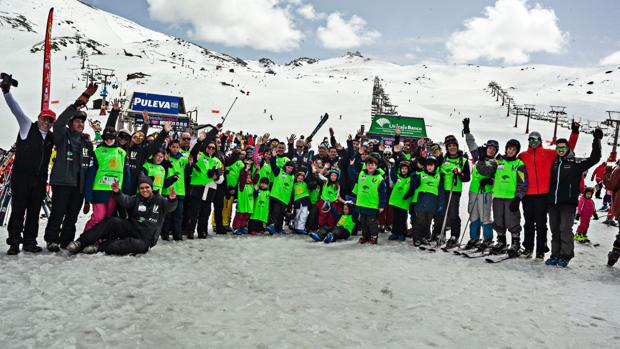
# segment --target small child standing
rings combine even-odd
[[[268,177],[261,177],[259,186],[255,187],[254,196],[254,208],[249,221],[248,225],[249,235],[265,234],[265,230],[264,225],[268,223],[270,195],[269,186],[270,182]]]
[[[252,160],[247,159],[244,163],[244,168],[239,177],[237,195],[237,207],[234,219],[233,220],[233,229],[235,235],[243,235],[248,233],[248,222],[254,210],[254,184],[258,179],[258,174],[255,174],[253,179],[252,173],[253,171]]]
[[[596,212],[594,202],[592,198],[594,191],[594,189],[590,187],[586,187],[582,195],[579,200],[577,209],[577,213],[575,219],[579,221],[579,225],[576,230],[577,232],[574,237],[574,240],[580,243],[586,243],[590,242],[587,236],[587,233],[590,223],[592,216],[596,221],[599,218]]]
[[[306,179],[306,173],[300,170],[295,177],[295,182],[293,186],[293,204],[294,208],[293,231],[297,234],[307,235],[307,233],[305,229],[307,220],[309,214],[310,196],[310,190],[315,188],[310,189]]]

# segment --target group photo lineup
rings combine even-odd
[[[551,0],[390,1],[386,3],[310,0],[134,0],[127,2],[88,0],[0,0],[0,90],[0,240],[7,244],[0,254],[0,348],[614,348],[620,341],[620,155],[620,27],[615,25],[620,5],[610,0],[595,3]]]

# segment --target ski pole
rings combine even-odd
[[[469,217],[468,215],[468,219],[465,225],[465,227],[461,235],[460,242],[459,240],[459,245],[458,249],[461,249],[462,242],[465,235],[465,233],[471,220],[471,216],[473,211],[476,207],[477,202],[479,198],[479,195],[481,192],[480,188],[473,203],[472,208],[472,209],[468,211]]]
[[[445,239],[445,229],[447,221],[447,218],[450,206],[454,188],[455,183],[454,179],[451,184],[451,188],[449,194],[446,210],[442,224],[442,227],[440,233],[440,237]],[[436,242],[436,246],[439,247],[440,243],[439,240],[439,236]],[[453,178],[456,179],[456,177]]]
[[[229,109],[225,115],[222,119],[222,122],[221,123],[223,124],[228,116],[230,112],[235,104],[238,98],[239,97],[235,97],[235,98]]]

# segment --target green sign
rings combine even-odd
[[[371,125],[368,133],[378,135],[387,135],[392,136],[396,127],[400,128],[402,137],[413,137],[418,138],[427,136],[426,132],[425,123],[423,118],[396,116],[376,115],[372,117]]]

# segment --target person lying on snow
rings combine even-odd
[[[104,252],[111,255],[117,255],[140,254],[145,253],[156,244],[165,216],[176,209],[177,204],[175,191],[172,186],[167,199],[153,192],[153,180],[149,177],[141,176],[138,183],[139,194],[130,196],[122,193],[117,182],[112,185],[112,190],[118,205],[128,210],[129,220],[118,217],[110,217],[97,224],[93,228],[81,235],[78,239],[67,246],[67,250],[72,253],[84,252],[89,253]]]

